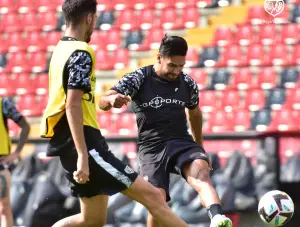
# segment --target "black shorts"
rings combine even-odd
[[[171,199],[169,193],[170,173],[179,174],[184,178],[183,167],[186,164],[198,159],[206,160],[209,164],[209,159],[204,149],[199,146],[196,142],[187,140],[179,139],[175,139],[163,143],[159,145],[154,148],[148,149],[149,148],[140,150],[139,155],[139,172],[142,177],[156,187],[164,189],[166,192],[168,202]]]
[[[133,169],[125,165],[110,152],[107,144],[104,138],[102,137],[96,141],[91,142],[87,141],[88,152],[89,158],[89,169],[90,173],[89,178],[90,180],[85,184],[78,184],[73,178],[73,172],[77,170],[77,153],[75,147],[73,146],[62,154],[60,155],[60,159],[63,167],[66,173],[66,175],[70,183],[70,187],[72,192],[72,195],[78,197],[92,197],[98,195],[112,195],[120,192],[130,187],[136,179],[138,175]]]

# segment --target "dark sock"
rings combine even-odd
[[[213,204],[211,205],[207,208],[208,214],[211,220],[215,215],[219,214],[223,214],[222,209],[220,205],[221,204]]]

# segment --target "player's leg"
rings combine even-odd
[[[150,212],[148,212],[147,223],[147,227],[160,227],[160,225],[158,221],[154,218]],[[158,188],[163,197],[163,198],[166,202],[166,193],[164,189],[160,188]]]
[[[198,159],[184,165],[183,168],[183,172],[185,177],[187,181],[199,194],[201,198],[202,204],[205,208],[212,204],[220,204],[220,200],[218,195],[211,182],[210,177],[210,169],[209,165],[207,161],[200,159]]]
[[[108,196],[103,195],[100,195],[89,198],[80,198],[80,205],[81,211],[79,214],[68,217],[61,220],[54,224],[53,227],[97,227],[104,226],[106,222],[107,208],[108,200]]]
[[[222,215],[222,210],[220,204],[220,200],[218,195],[211,181],[210,177],[210,173],[211,167],[209,158],[203,149],[199,147],[195,147],[191,146],[189,150],[181,154],[177,159],[176,163],[176,167],[186,180],[199,194],[201,199],[202,205],[208,209],[208,213],[212,221],[211,227],[231,227],[232,223],[229,219]]]
[[[162,196],[164,201],[170,201],[169,191],[170,173],[168,172],[166,167],[168,163],[169,159],[167,156],[167,150],[164,143],[160,147],[153,151],[149,151],[143,152],[143,151],[139,153],[139,172],[141,176],[158,190],[159,190]],[[163,227],[163,225],[160,225],[157,219],[148,211],[147,226],[150,227]]]
[[[103,194],[100,187],[99,181],[103,180],[102,176],[98,166],[91,156],[89,156],[89,160],[90,180],[84,184],[80,184],[75,181],[73,177],[73,172],[77,170],[77,153],[74,147],[72,149],[68,150],[60,156],[60,160],[63,167],[65,171],[66,176],[70,183],[71,192],[73,196],[78,197],[80,201],[80,213],[63,219],[54,224],[53,227],[78,227],[76,226],[85,227],[95,227],[104,226],[106,222],[106,217],[108,200],[108,196]]]
[[[154,186],[147,182],[140,176],[138,176],[134,183],[127,189],[122,192],[123,194],[140,203],[144,205],[150,212],[154,218],[158,222],[159,222],[161,226],[168,227],[183,227],[188,226],[182,219],[175,215],[172,211],[168,206],[165,200],[159,189],[155,188]]]
[[[10,189],[11,179],[11,175],[8,169],[3,169],[5,170],[0,171],[0,203],[1,223],[1,227],[12,227],[13,225],[13,216],[11,207],[10,202]]]

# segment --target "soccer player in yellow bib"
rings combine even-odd
[[[28,137],[29,132],[30,128],[26,120],[18,111],[12,101],[8,98],[0,98],[0,203],[1,227],[13,227],[13,216],[11,207],[10,202],[10,187],[11,181],[10,179],[11,175],[9,170],[11,165],[18,159],[21,151]],[[12,120],[22,128],[20,135],[18,144],[15,151],[11,154],[11,142],[8,131],[8,126],[7,122],[8,118]]]
[[[145,181],[132,169],[124,164],[111,153],[104,138],[101,134],[97,121],[94,93],[96,78],[94,73],[95,63],[94,51],[88,46],[96,21],[96,0],[65,0],[62,7],[66,23],[66,29],[64,37],[59,41],[52,55],[49,71],[49,100],[41,124],[41,136],[50,138],[47,154],[49,156],[59,156],[67,177],[70,182],[72,194],[80,199],[81,213],[59,221],[52,226],[57,227],[69,227],[82,226],[97,227],[105,225],[108,200],[109,196],[120,192],[145,206],[162,226],[171,227],[184,227],[188,225],[173,213],[169,208],[158,190],[149,183]],[[130,100],[121,94],[118,100],[112,101],[112,106],[117,102],[125,103]]]

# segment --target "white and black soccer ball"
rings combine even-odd
[[[258,207],[258,212],[261,219],[266,223],[272,226],[282,226],[286,224],[292,217],[294,213],[294,204],[292,200],[288,194],[284,192],[278,190],[274,190],[267,193],[260,199]]]

